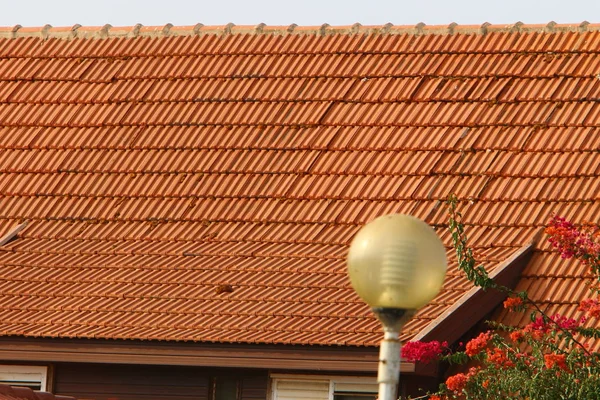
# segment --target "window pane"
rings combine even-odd
[[[352,394],[334,394],[334,400],[374,400],[377,398],[377,394],[359,393],[354,393]]]
[[[33,390],[41,390],[41,383],[32,382],[28,381],[0,381],[0,383],[7,385],[21,387],[25,387],[29,388]]]
[[[216,377],[215,392],[215,400],[237,400],[238,388],[238,382],[237,378],[231,377]]]
[[[47,366],[11,365],[0,365],[0,383],[15,386],[28,387],[35,390],[46,390]]]

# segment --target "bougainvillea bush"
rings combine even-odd
[[[506,292],[508,296],[503,305],[510,312],[528,312],[531,316],[531,322],[522,327],[513,327],[489,322],[491,329],[482,333],[457,349],[450,349],[447,343],[433,342],[409,342],[404,346],[403,357],[413,361],[427,363],[441,358],[442,362],[465,364],[464,372],[449,376],[436,393],[421,397],[435,400],[444,399],[600,399],[600,354],[593,351],[590,344],[600,337],[600,330],[593,328],[595,320],[600,319],[600,302],[596,299],[599,292],[595,284],[590,287],[590,297],[580,303],[578,318],[568,318],[559,314],[547,315],[523,292],[516,293],[509,289],[498,285],[488,277],[487,272],[482,266],[477,266],[468,245],[455,201],[451,199],[449,203],[450,217],[450,227],[460,267],[474,284],[484,288]],[[549,222],[546,229],[551,245],[560,252],[562,257],[583,263],[598,279],[600,262],[600,233],[597,225],[587,224],[578,227],[561,217],[553,217]]]

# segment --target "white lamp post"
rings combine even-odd
[[[401,214],[392,214],[382,216],[370,222],[361,228],[352,241],[347,258],[350,281],[357,294],[370,306],[384,327],[384,338],[381,344],[378,374],[379,392],[379,400],[392,400],[396,398],[399,379],[401,346],[399,335],[402,326],[422,307],[434,298],[442,286],[447,267],[445,247],[433,229],[419,218]]]

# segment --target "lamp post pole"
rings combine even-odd
[[[392,214],[382,216],[370,222],[360,229],[352,241],[347,258],[350,281],[357,294],[369,305],[382,324],[385,335],[381,344],[378,370],[379,400],[397,400],[401,358],[401,345],[399,334],[405,323],[422,307],[435,297],[443,284],[446,271],[446,256],[445,247],[433,229],[423,221],[411,216],[399,214]]]
[[[378,400],[393,400],[397,399],[398,386],[399,382],[401,358],[401,344],[399,336],[402,327],[414,314],[414,310],[408,310],[389,308],[374,308],[373,311],[382,324],[384,329],[384,337],[381,343],[378,370],[379,395]]]
[[[397,391],[399,380],[401,358],[400,356],[401,344],[399,338],[399,332],[389,330],[385,330],[383,339],[380,346],[380,353],[378,370],[379,400],[393,400],[397,399]]]

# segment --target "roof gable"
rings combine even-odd
[[[0,196],[0,237],[25,220],[29,223],[16,240],[0,247],[0,332],[6,335],[266,343],[376,345],[380,337],[379,325],[349,287],[344,262],[348,242],[361,225],[384,212],[410,213],[434,225],[447,244],[445,197],[457,193],[474,248],[492,268],[526,244],[552,212],[584,220],[597,215],[598,155],[599,32],[596,25],[550,26],[448,27],[247,28],[241,27],[147,28],[5,29],[0,35]],[[551,308],[572,313],[578,297],[585,295],[585,283],[570,265],[561,267],[560,283],[549,300],[539,290],[558,276],[550,268],[559,258],[542,243],[520,283]],[[440,315],[470,287],[452,263],[443,292],[405,327],[404,340],[414,336]]]

